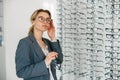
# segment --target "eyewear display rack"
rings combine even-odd
[[[0,48],[2,46],[3,38],[3,31],[2,33],[3,25],[3,2],[4,1],[0,0]]]
[[[120,0],[57,0],[57,4],[58,6],[57,11],[57,15],[58,37],[60,41],[64,56],[64,60],[62,66],[62,79],[60,80],[120,80],[120,38],[119,40],[120,34]]]

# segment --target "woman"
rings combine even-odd
[[[24,38],[20,40],[18,45],[17,47],[15,60],[16,64],[16,72],[17,76],[24,79],[25,80],[57,80],[56,73],[56,66],[57,64],[61,64],[63,60],[63,55],[60,47],[59,42],[56,38],[55,33],[55,28],[53,24],[53,22],[51,18],[51,14],[48,10],[38,9],[32,14],[31,19],[32,27],[31,27],[27,37]],[[45,31],[47,31],[48,35],[51,40],[44,38],[42,36]]]

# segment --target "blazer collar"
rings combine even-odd
[[[30,33],[29,37],[30,39],[33,43],[37,43],[38,44],[33,34],[34,33]],[[49,43],[50,44],[47,39],[43,38],[42,39],[48,47],[49,45],[50,47]]]
[[[38,43],[35,38],[33,34],[34,33],[30,33],[29,38],[32,42],[33,48],[36,52],[39,57],[41,58],[42,56],[42,58],[46,56],[45,55]],[[51,51],[50,47],[48,46],[50,46],[48,42],[48,40],[47,42],[45,38],[42,38],[45,43],[48,47],[49,53]]]

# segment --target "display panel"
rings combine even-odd
[[[63,71],[62,80],[119,80],[120,78],[119,71],[120,71],[119,67],[120,63],[119,57],[120,59],[120,39],[119,41],[120,35],[120,1],[118,0],[68,0],[57,0],[58,2],[57,16],[58,20],[58,36],[60,40],[61,43],[64,56],[64,60],[62,65]]]

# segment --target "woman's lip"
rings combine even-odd
[[[47,25],[42,25],[43,27],[47,27]]]
[[[47,25],[43,25],[42,27],[47,28],[48,26]]]

